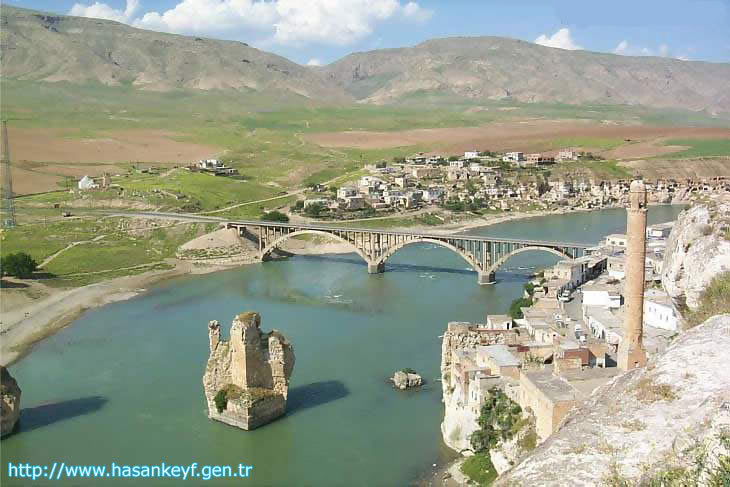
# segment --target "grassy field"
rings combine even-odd
[[[41,270],[46,276],[50,285],[82,285],[107,279],[111,276],[132,274],[150,269],[128,269],[147,264],[159,264],[166,258],[173,257],[178,246],[214,228],[216,224],[181,224],[169,226],[155,226],[151,220],[140,226],[130,228],[129,221],[124,218],[104,218],[86,217],[53,222],[21,225],[11,230],[1,232],[1,255],[22,251],[29,253],[39,264],[45,259],[68,246],[71,242],[84,242],[63,251]]]
[[[702,157],[725,156],[730,156],[730,139],[671,139],[666,141],[666,145],[679,146],[689,146],[690,148],[683,151],[670,154],[669,157],[674,158],[693,158]]]
[[[490,486],[498,476],[498,475],[490,459],[489,454],[480,453],[469,457],[465,460],[461,466],[461,471],[479,486]]]

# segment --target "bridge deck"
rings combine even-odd
[[[383,234],[414,237],[437,240],[450,239],[457,239],[467,241],[483,242],[506,243],[528,245],[558,247],[566,247],[580,249],[585,249],[594,246],[594,244],[532,240],[522,239],[511,239],[463,234],[431,234],[415,232],[399,231],[393,231],[385,229],[360,228],[323,225],[301,224],[259,221],[255,220],[250,221],[243,220],[239,221],[231,221],[227,222],[228,227],[245,226],[255,226],[281,228],[290,228],[296,231],[301,230],[313,230],[329,232],[335,231],[344,232],[355,232],[369,234]]]

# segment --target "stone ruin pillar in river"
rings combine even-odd
[[[646,232],[647,220],[647,196],[644,182],[635,179],[630,185],[629,204],[627,211],[627,230],[626,273],[624,293],[626,304],[626,309],[623,327],[623,337],[618,350],[618,366],[623,370],[629,370],[644,366],[648,360],[642,343],[643,327],[643,309],[645,277]]]
[[[204,391],[208,406],[209,418],[246,430],[250,430],[270,422],[285,414],[289,380],[293,371],[295,360],[293,347],[281,333],[275,330],[265,333],[260,330],[260,314],[253,312],[246,312],[235,317],[232,323],[229,341],[221,340],[219,321],[208,322],[210,354],[203,379]]]

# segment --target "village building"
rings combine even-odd
[[[93,179],[87,175],[85,175],[79,180],[78,185],[78,189],[81,190],[89,190],[98,188],[100,186],[96,183],[95,183]]]
[[[525,410],[532,411],[536,419],[536,432],[541,443],[556,431],[561,421],[569,411],[579,403],[579,391],[563,378],[555,375],[549,370],[541,370],[537,371],[522,371],[520,375],[520,406]]]
[[[644,325],[671,331],[679,331],[679,318],[674,308],[671,298],[662,290],[650,289],[645,292],[643,308],[644,310],[643,321]]]

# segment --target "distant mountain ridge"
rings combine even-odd
[[[3,6],[1,14],[0,60],[3,77],[46,82],[96,83],[134,87],[138,89],[166,91],[179,89],[232,90],[247,94],[268,93],[278,97],[338,103],[358,102],[379,104],[396,103],[406,100],[417,104],[420,96],[454,97],[472,100],[514,100],[519,102],[624,104],[730,113],[730,63],[691,62],[655,57],[631,57],[585,51],[568,51],[500,37],[461,37],[430,40],[413,47],[386,49],[351,54],[329,65],[316,68],[302,66],[280,56],[253,48],[243,43],[146,31],[113,21],[49,14],[25,9]]]
[[[378,50],[352,54],[320,69],[325,76],[361,101],[375,103],[388,103],[406,96],[422,93],[455,95],[475,99],[512,99],[522,102],[537,102],[627,104],[686,109],[730,112],[730,64],[689,61],[654,57],[632,57],[586,51],[571,51],[546,47],[518,40],[495,37],[432,39],[413,47]]]
[[[31,10],[3,6],[0,16],[2,25],[2,36],[0,40],[2,76],[15,79],[52,82],[63,81],[79,84],[97,82],[107,85],[131,85],[140,89],[163,91],[183,88],[204,90],[219,89],[246,92],[264,92],[319,100],[350,101],[351,97],[332,83],[324,80],[314,72],[285,58],[253,48],[243,43],[177,35],[138,29],[113,21],[48,14]]]

